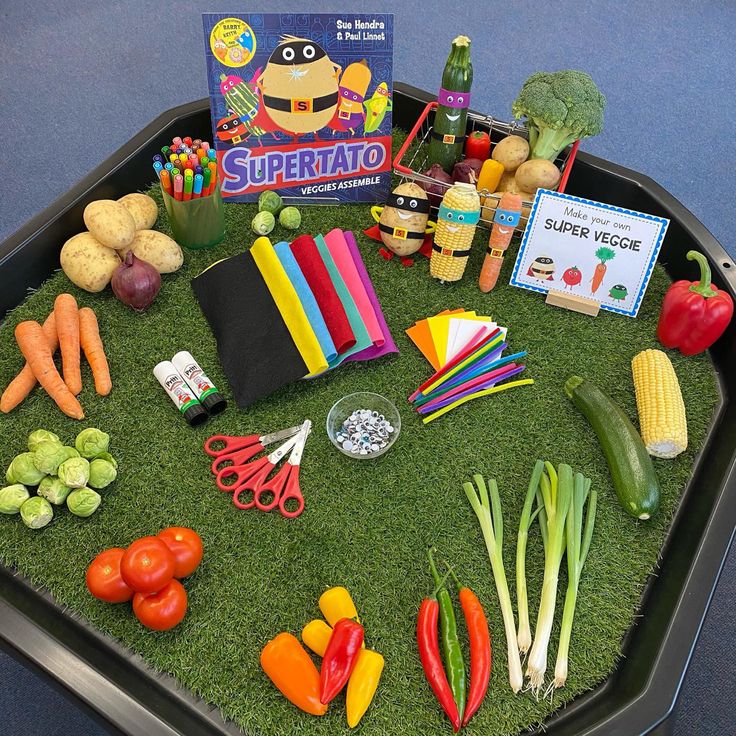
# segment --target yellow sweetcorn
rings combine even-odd
[[[641,435],[648,452],[652,456],[662,458],[673,458],[685,450],[688,442],[685,408],[678,380],[671,362],[667,355],[660,350],[648,349],[637,354],[632,361],[632,370],[638,410]]]

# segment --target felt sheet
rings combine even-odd
[[[441,366],[437,354],[429,329],[428,320],[424,319],[419,321],[405,331],[411,340],[430,363],[435,370],[439,370]],[[464,309],[457,309],[453,310],[445,310],[436,315],[457,314],[464,312]]]
[[[359,274],[352,255],[349,250],[343,233],[339,228],[335,228],[323,236],[330,253],[353,299],[370,338],[374,346],[379,347],[383,345],[384,336],[376,316],[375,312]]]
[[[390,353],[398,353],[397,349],[385,319],[371,280],[365,267],[353,233],[348,231],[344,235],[347,246],[351,254],[357,270],[373,309],[383,337],[383,343],[379,347],[375,344],[363,350],[348,357],[347,361],[361,361],[374,359]]]
[[[318,235],[315,239],[316,246],[329,274],[331,280],[338,295],[348,319],[349,324],[356,341],[354,345],[343,353],[339,354],[335,362],[330,367],[338,365],[350,356],[362,351],[373,344],[356,305],[322,236]]]
[[[287,242],[283,241],[273,247],[289,279],[297,294],[308,319],[313,329],[321,348],[328,363],[337,357],[337,352],[333,341],[314,295],[307,282]]]
[[[488,325],[487,335],[497,324],[489,317],[484,316],[466,317],[462,315],[459,317],[450,317],[448,324],[448,337],[445,361],[448,362],[460,351],[477,330],[479,326]]]
[[[219,358],[238,406],[243,409],[256,401],[269,395],[284,385],[299,379],[307,373],[308,369],[293,339],[250,252],[245,252],[214,264],[192,280],[193,290],[217,343]]]
[[[444,315],[438,315],[427,319],[430,332],[437,354],[440,366],[445,365],[447,361],[446,359],[449,327],[449,322],[452,316],[448,314]],[[476,311],[462,312],[462,317],[475,316]]]
[[[325,263],[320,254],[314,239],[311,235],[301,235],[291,243],[290,248],[316,300],[336,349],[338,355],[353,347],[357,341],[353,332],[344,307],[333,283]]]
[[[251,247],[251,253],[263,277],[289,331],[307,366],[309,375],[318,374],[327,369],[328,363],[295,290],[278,258],[268,237],[259,237]]]

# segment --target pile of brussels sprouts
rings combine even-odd
[[[266,190],[260,194],[258,202],[258,212],[253,219],[251,225],[253,231],[256,235],[265,236],[270,234],[275,226],[277,217],[280,225],[284,228],[290,230],[297,230],[301,224],[301,213],[295,206],[285,206],[281,197],[274,191]]]
[[[17,455],[12,461],[5,474],[8,485],[0,490],[0,513],[11,515],[18,513],[27,527],[34,529],[45,527],[52,520],[54,513],[52,504],[58,506],[66,505],[71,513],[80,517],[90,517],[101,504],[101,496],[97,491],[110,485],[117,478],[117,462],[108,451],[110,438],[108,434],[96,428],[83,429],[77,436],[73,447],[64,445],[56,434],[42,429],[32,432],[28,438],[28,451]],[[29,489],[34,487],[37,495],[33,495]]]

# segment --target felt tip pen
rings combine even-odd
[[[164,159],[163,158],[161,154],[157,154],[153,156],[153,159],[154,161],[163,162]]]
[[[176,177],[177,175],[181,174],[181,172],[177,167],[173,167],[175,168],[172,168],[170,173],[172,177]]]
[[[185,177],[184,181],[183,196],[183,201],[188,201],[191,199],[193,184],[193,179],[190,177]]]
[[[154,170],[156,171],[157,175],[159,175],[163,168],[163,164],[159,161],[154,161],[153,166]]]
[[[208,192],[211,180],[211,172],[209,168],[205,168],[203,172],[203,190],[202,195],[205,196],[210,193]]]
[[[170,172],[171,172],[174,167],[172,163],[171,162],[167,162],[164,166],[164,169]]]
[[[194,150],[196,150],[201,144],[201,139],[194,139],[191,145]]]
[[[198,165],[194,167],[194,170],[195,174],[203,174],[203,167],[200,165]]]
[[[164,160],[168,160],[170,150],[170,146],[163,146],[161,149],[161,154],[163,155],[164,159]]]
[[[173,144],[177,147],[181,146],[182,144],[182,138],[177,136],[173,138]]]
[[[188,136],[184,136],[182,140],[186,146],[191,146],[192,144],[192,138]]]
[[[173,196],[173,191],[170,174],[166,169],[161,171],[160,178],[161,185],[165,192],[171,196]]]
[[[194,177],[193,191],[192,192],[194,198],[198,198],[201,196],[202,192],[203,178],[202,174],[196,174]]]
[[[181,174],[177,174],[174,178],[174,196],[177,201],[182,201],[183,197],[183,192],[184,178]]]
[[[204,153],[208,153],[210,148],[210,144],[206,141],[203,141],[202,144],[202,149],[206,152]]]
[[[211,172],[211,180],[209,189],[207,193],[210,194],[213,192],[217,181],[217,165],[211,161],[208,165],[208,167]]]
[[[172,154],[169,156],[169,160],[172,164],[176,165],[178,162],[178,155],[176,154]]]

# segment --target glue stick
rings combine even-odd
[[[180,351],[172,358],[172,362],[177,371],[183,376],[189,387],[210,415],[217,415],[226,408],[227,403],[197,362],[188,351]]]
[[[208,416],[206,411],[195,395],[191,391],[187,383],[171,361],[162,361],[155,366],[153,370],[154,375],[182,414],[190,426],[196,426],[206,421]]]

